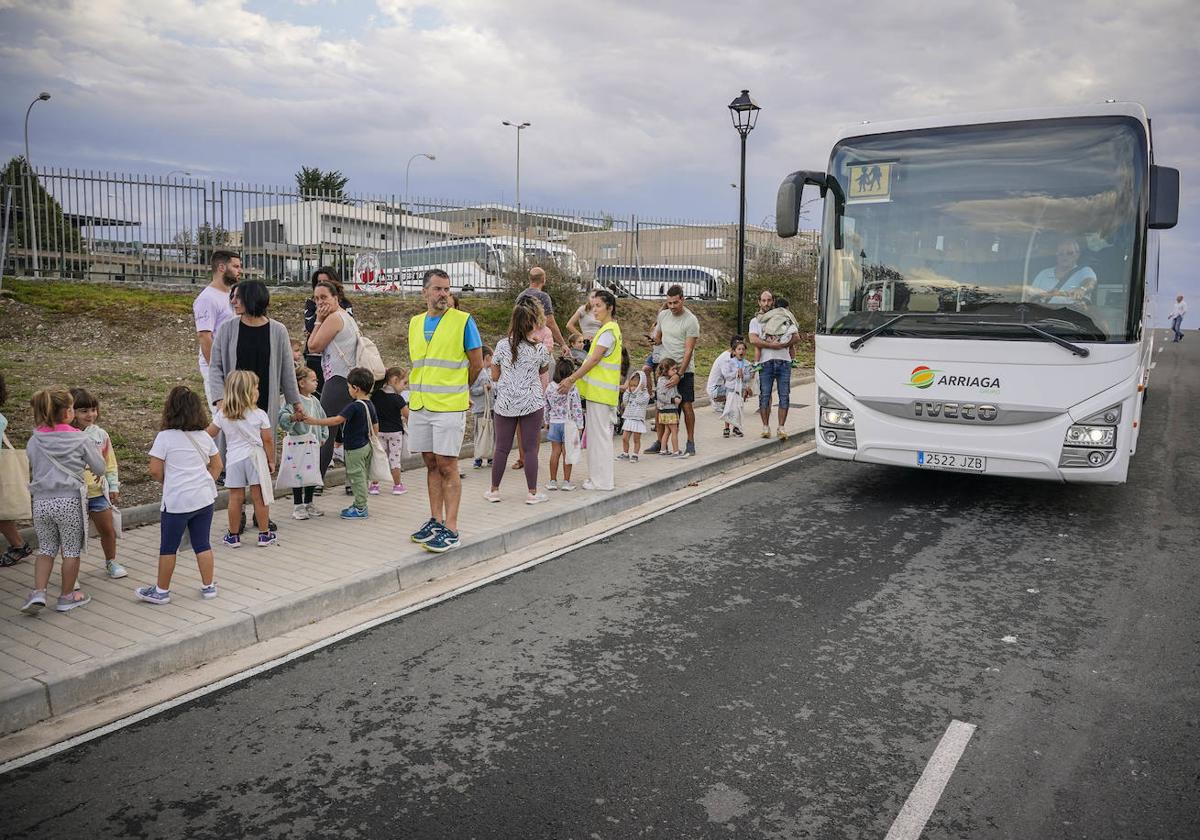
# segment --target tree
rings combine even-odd
[[[213,225],[209,222],[205,222],[197,229],[196,240],[198,245],[211,249],[225,246],[229,244],[230,237],[229,233],[221,224]]]
[[[26,164],[23,156],[14,156],[0,173],[0,185],[12,191],[12,215],[10,221],[10,246],[20,249],[32,248],[32,231],[26,219],[31,216],[36,223],[37,246],[43,256],[51,256],[61,253],[82,253],[83,247],[78,226],[66,217],[59,201],[42,186],[35,173],[26,183]],[[3,213],[3,191],[0,191],[0,217]],[[27,203],[32,209],[32,214],[26,214]],[[30,203],[30,189],[33,193]]]
[[[337,170],[322,171],[319,167],[302,166],[295,176],[298,189],[303,200],[318,200],[345,201],[345,188],[349,178]]]

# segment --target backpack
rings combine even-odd
[[[353,367],[361,367],[370,371],[374,380],[378,381],[384,379],[386,373],[386,369],[378,348],[374,341],[362,333],[357,323],[354,319],[342,312],[342,316],[350,323],[354,324],[354,328],[357,334],[355,357]],[[335,348],[346,364],[350,362],[335,344]]]

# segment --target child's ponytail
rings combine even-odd
[[[53,427],[65,421],[67,412],[73,405],[71,393],[63,387],[42,388],[32,396],[30,403],[36,427]]]

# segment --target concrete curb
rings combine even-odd
[[[774,438],[705,463],[690,461],[676,462],[681,469],[640,486],[604,493],[590,492],[590,505],[567,512],[548,513],[516,530],[489,534],[452,552],[409,557],[341,579],[323,588],[284,598],[260,607],[250,607],[222,619],[215,619],[129,651],[115,653],[79,668],[38,678],[25,679],[0,691],[0,734],[10,733],[120,691],[127,690],[168,674],[196,666],[333,615],[348,608],[432,581],[483,561],[490,560],[645,503],[660,496],[771,453],[791,449],[814,439],[814,429],[796,433],[784,441]]]

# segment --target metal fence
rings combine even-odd
[[[585,287],[603,285],[625,296],[661,297],[668,286],[678,282],[690,297],[727,297],[736,274],[737,224],[498,204],[448,201],[383,194],[302,191],[298,188],[204,180],[188,177],[141,176],[54,168],[26,169],[10,164],[0,197],[0,266],[5,274],[88,280],[194,282],[209,275],[209,263],[215,249],[231,250],[241,255],[245,276],[276,284],[303,284],[319,266],[334,266],[349,286],[362,291],[416,291],[424,270],[439,266],[449,271],[454,288],[480,292],[499,291],[507,277],[531,264],[553,265]],[[747,266],[772,265],[811,274],[816,258],[815,233],[779,240],[772,227],[751,224],[746,231]]]

